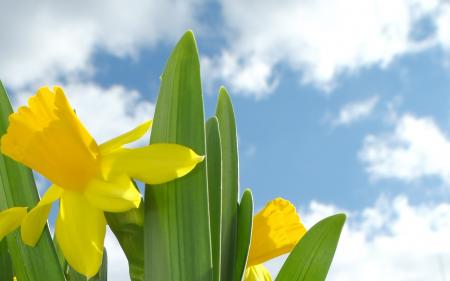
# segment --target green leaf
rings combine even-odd
[[[206,160],[198,165],[192,172],[185,176],[165,184],[146,186],[145,197],[145,223],[144,227],[145,257],[145,280],[157,281],[178,280],[213,280],[212,266],[211,243],[209,220],[209,213]],[[151,136],[151,144],[160,143],[177,143],[191,148],[199,155],[205,155],[205,125],[202,93],[201,88],[199,59],[195,40],[192,32],[188,31],[180,40],[171,55],[162,74],[160,90],[155,111]]]
[[[46,226],[38,243],[34,248],[26,246],[22,243],[19,231],[17,230],[7,236],[7,242],[15,273],[19,281],[31,281],[64,280],[64,276],[59,264],[58,260],[48,228]],[[29,169],[2,154],[0,156],[0,210],[16,206],[24,206],[33,207],[39,201],[39,196],[34,181],[32,173]],[[0,135],[5,134],[8,126],[8,117],[12,112],[12,108],[5,90],[0,81]]]
[[[208,182],[209,202],[212,250],[214,280],[220,280],[220,266],[221,244],[221,191],[222,193],[221,182],[222,179],[221,174],[222,161],[221,156],[221,144],[219,132],[218,121],[216,117],[211,117],[206,124],[207,161]]]
[[[344,214],[338,214],[324,219],[312,227],[299,242],[291,253],[278,274],[276,281],[321,281],[325,280],[333,258],[346,217]]]
[[[251,190],[247,188],[243,194],[238,208],[237,231],[237,246],[234,276],[234,281],[241,281],[246,267],[251,238],[252,231],[253,217],[253,200]]]
[[[8,280],[12,281],[14,276],[13,271],[11,259],[9,255],[6,239],[2,239],[0,242],[0,280]]]
[[[142,201],[138,209],[132,209],[126,212],[118,213],[105,213],[108,224],[118,240],[127,258],[129,266],[130,279],[133,281],[144,281],[144,205]]]
[[[238,149],[237,144],[237,134],[234,113],[231,100],[225,88],[223,86],[219,92],[218,102],[216,110],[216,115],[218,119],[222,151],[222,209],[221,266],[221,280],[226,281],[232,280],[235,267],[236,247],[237,225],[237,203],[239,191]]]

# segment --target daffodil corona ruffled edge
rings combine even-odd
[[[252,237],[250,247],[246,272],[245,270],[244,281],[272,281],[269,271],[261,264],[271,259],[290,252],[307,231],[302,223],[294,205],[290,202],[282,198],[276,198],[266,204],[265,208],[255,215],[253,219]]]
[[[37,171],[53,183],[36,206],[24,218],[21,224],[22,240],[31,247],[37,243],[45,226],[53,202],[60,200],[60,207],[55,228],[55,236],[62,251],[69,264],[77,271],[89,277],[97,273],[101,264],[106,226],[104,211],[113,212],[120,212],[139,207],[142,197],[131,179],[136,179],[149,184],[160,184],[186,175],[204,158],[188,148],[177,144],[156,144],[138,148],[126,148],[122,146],[140,139],[149,129],[152,121],[146,122],[132,130],[100,145],[98,145],[82,124],[67,100],[62,88],[55,86],[52,92],[47,86],[38,90],[36,94],[29,99],[28,106],[21,107],[9,117],[10,124],[6,133],[1,139],[1,150],[3,154]]]

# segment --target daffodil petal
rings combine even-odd
[[[133,178],[149,184],[160,184],[183,176],[190,172],[199,162],[203,161],[204,157],[198,155],[192,150],[184,146],[175,144],[153,144],[145,147],[129,149],[123,148],[103,157],[103,168],[108,171],[106,173],[115,174],[113,173],[125,174]]]
[[[300,218],[296,211],[295,207],[288,201],[282,198],[278,198],[269,202],[262,211],[254,216],[253,223],[252,237],[248,261],[248,266],[257,265],[283,254],[290,252],[297,243],[306,232],[305,228],[301,222]]]
[[[244,281],[272,281],[272,278],[268,269],[261,264],[258,265],[252,266],[251,266],[246,269],[244,276]]]
[[[96,179],[92,180],[86,188],[84,194],[91,204],[100,209],[110,212],[123,212],[133,208],[138,208],[141,201],[141,196],[138,190],[127,176],[120,176],[113,180],[104,181],[106,180]]]
[[[55,233],[58,243],[68,263],[78,272],[88,277],[94,276],[100,268],[103,254],[104,241],[106,229],[106,222],[103,211],[94,206],[85,198],[83,194],[78,192],[64,191],[60,201],[60,211],[56,222]]]
[[[86,184],[88,180],[100,172],[97,158],[99,154],[98,146],[78,119],[68,102],[61,88],[55,87],[53,92],[46,87],[38,90],[36,94],[29,99],[28,106],[20,107],[18,111],[10,115],[9,119],[10,123],[6,134],[2,136],[0,146],[2,153],[42,174],[52,182],[67,189],[75,189]]]
[[[47,221],[48,216],[52,206],[52,203],[60,198],[62,193],[63,192],[61,188],[53,184],[47,191],[37,205],[27,214],[22,222],[21,227],[21,236],[24,243],[30,246],[34,247],[39,240],[39,239]]]
[[[111,152],[121,147],[126,144],[133,142],[141,138],[150,128],[152,124],[152,120],[150,120],[143,123],[132,130],[125,133],[104,143],[99,146],[101,154],[106,154]]]
[[[27,212],[27,208],[25,207],[13,207],[0,212],[0,240],[2,240],[5,236],[19,227],[21,223]]]

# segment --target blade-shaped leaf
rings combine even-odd
[[[145,197],[145,223],[144,230],[145,252],[145,280],[158,281],[177,280],[200,281],[213,279],[207,181],[206,162],[201,162],[192,172],[185,176],[168,183],[155,186],[151,185],[146,186]],[[151,136],[151,144],[160,143],[177,143],[191,148],[199,155],[205,155],[205,125],[198,53],[193,33],[189,31],[180,40],[169,58],[161,78],[161,85],[156,107]]]
[[[138,209],[132,209],[126,212],[120,213],[105,213],[105,216],[112,231],[118,240],[127,258],[129,266],[130,279],[133,281],[144,281],[144,229],[143,231],[144,223],[144,205],[142,201]]]
[[[236,127],[234,113],[231,100],[225,88],[223,86],[219,92],[216,114],[219,122],[219,128],[221,141],[222,155],[222,210],[221,265],[221,280],[225,281],[232,280],[235,267],[236,248],[237,216],[237,203],[239,191],[239,177],[237,137]]]
[[[243,276],[247,261],[248,254],[250,245],[252,228],[253,220],[253,200],[251,190],[247,188],[243,194],[238,208],[237,231],[237,241],[235,266],[234,275],[234,281],[241,281]]]
[[[208,186],[211,234],[214,281],[220,280],[220,266],[221,244],[221,194],[222,190],[221,185],[222,178],[221,177],[221,145],[219,132],[218,121],[216,117],[212,117],[207,121],[206,126],[207,157]]]
[[[11,261],[8,250],[6,239],[4,239],[0,241],[0,280],[13,280],[14,275],[13,274],[12,262]]]
[[[46,226],[38,243],[34,248],[24,245],[21,240],[19,231],[15,231],[11,234],[7,236],[7,242],[15,273],[19,281],[31,281],[64,280],[64,276],[59,264],[58,260],[48,228]],[[25,206],[32,207],[38,202],[39,196],[34,181],[32,173],[29,169],[9,158],[1,154],[0,157],[0,210],[16,206]],[[12,108],[5,90],[0,81],[0,135],[5,134],[8,126],[8,117],[12,112]]]
[[[299,242],[291,253],[277,276],[276,281],[321,281],[325,280],[333,258],[346,217],[344,214],[338,214],[324,219],[312,227]]]

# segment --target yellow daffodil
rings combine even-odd
[[[26,216],[27,212],[27,208],[25,207],[14,207],[1,212],[0,213],[0,241],[8,234],[13,231],[20,226],[21,223],[24,217]]]
[[[272,281],[270,272],[261,264],[271,259],[290,252],[305,233],[307,233],[294,206],[288,201],[282,198],[278,198],[268,202],[264,209],[254,216],[251,244],[248,259],[247,268],[244,275],[244,281]]]
[[[22,240],[28,245],[33,246],[38,242],[50,211],[52,203],[59,199],[60,205],[55,228],[55,236],[64,255],[70,265],[79,272],[89,277],[97,273],[101,264],[106,226],[104,212],[121,212],[138,207],[141,201],[141,195],[132,182],[132,178],[151,184],[160,184],[187,175],[203,158],[187,147],[174,144],[156,144],[138,148],[123,148],[125,144],[133,142],[143,136],[150,129],[151,121],[147,122],[124,134],[102,144],[98,145],[79,120],[68,102],[62,89],[55,86],[53,91],[46,87],[38,90],[36,94],[29,99],[28,106],[21,107],[9,117],[10,124],[6,133],[1,140],[1,149],[2,153],[40,173],[53,183],[36,206],[25,217],[21,226]]]

